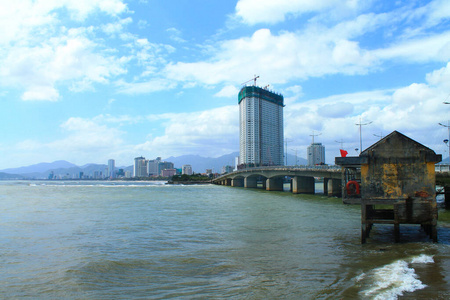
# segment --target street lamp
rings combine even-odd
[[[360,122],[354,125],[358,125],[359,126],[360,140],[360,154],[362,150],[362,126],[364,125],[368,125],[372,123],[372,120],[371,122],[363,123],[361,121],[361,116],[360,118]]]
[[[444,143],[449,146],[449,165],[450,163],[450,142],[449,144],[450,136],[450,120],[449,120],[447,125],[440,123],[438,124],[440,125],[447,128],[448,130],[448,134],[449,138],[444,140]]]

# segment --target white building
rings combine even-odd
[[[183,165],[182,168],[182,174],[191,175],[193,174],[192,167],[191,165]]]
[[[307,147],[307,155],[308,165],[312,166],[315,165],[320,165],[325,164],[325,147],[321,144],[323,143],[312,143],[311,145]]]
[[[108,170],[107,174],[109,175],[106,175],[110,178],[115,178],[115,160],[113,159],[109,159],[108,162]]]
[[[262,88],[255,86],[244,86],[239,93],[239,109],[240,113],[239,117],[240,125],[240,152],[239,163],[247,165],[252,164],[257,166],[262,165],[284,165],[283,124],[283,115],[284,99],[282,95],[274,93]]]
[[[148,163],[147,168],[147,172],[149,176],[157,176],[161,175],[161,170],[159,165],[161,161],[161,157],[157,157],[157,158],[153,160],[149,160]]]
[[[143,157],[136,157],[134,160],[133,177],[146,177],[148,176],[147,171],[147,163],[148,161]]]

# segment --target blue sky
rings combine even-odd
[[[285,136],[288,152],[306,158],[306,150],[313,134],[321,134],[314,139],[325,144],[327,163],[333,163],[341,144],[353,156],[359,146],[359,120],[372,123],[363,127],[363,149],[396,129],[447,157],[448,149],[443,140],[448,138],[448,130],[437,123],[448,123],[450,106],[442,103],[450,100],[450,0],[427,1],[289,0],[240,0],[236,1],[165,0],[20,0],[12,1],[0,0],[0,127],[0,169],[15,167],[63,159],[79,165],[90,163],[105,163],[112,157],[118,165],[131,165],[135,156],[150,158],[196,154],[207,157],[216,157],[239,150],[239,133],[237,95],[242,83],[259,75],[257,84],[283,94],[285,98]]]

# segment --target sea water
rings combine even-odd
[[[367,244],[360,245],[360,210],[358,206],[343,205],[339,198],[330,198],[320,195],[294,195],[288,192],[269,192],[260,190],[207,185],[167,185],[162,182],[77,181],[0,181],[0,298],[5,299],[17,298],[48,299],[226,299],[450,299],[450,225],[447,212],[441,210],[438,231],[439,243],[433,244],[418,226],[401,226],[401,243],[394,243],[392,226],[375,225]]]

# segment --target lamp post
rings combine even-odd
[[[450,163],[450,141],[449,143],[450,139],[450,120],[449,120],[447,125],[440,123],[438,124],[440,125],[447,128],[448,130],[448,139],[446,139],[445,138],[444,143],[449,146],[449,165]]]
[[[362,126],[371,124],[373,122],[371,121],[372,122],[362,123],[361,120],[361,116],[360,119],[359,117],[360,121],[360,122],[354,125],[358,125],[359,126],[360,140],[360,155],[362,151]]]

